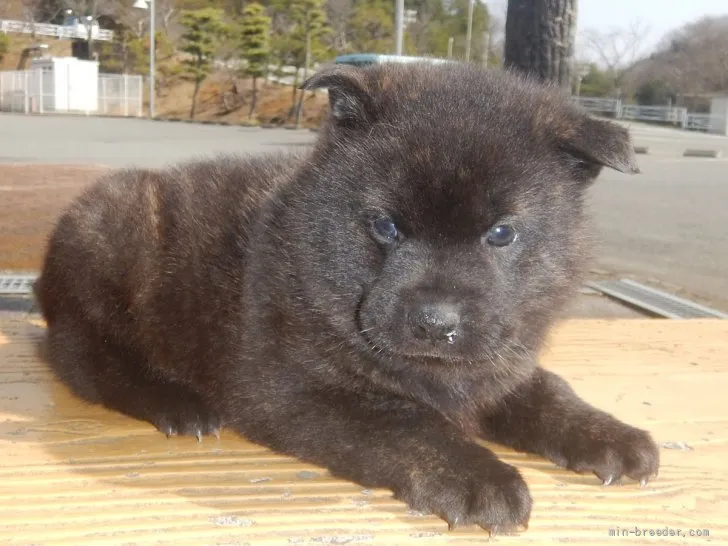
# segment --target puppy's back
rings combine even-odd
[[[235,297],[246,258],[245,252],[250,226],[272,192],[289,179],[297,161],[292,157],[263,157],[245,160],[228,155],[207,161],[193,162],[165,170],[125,169],[104,176],[78,197],[61,216],[50,238],[41,276],[35,287],[36,295],[45,318],[50,324],[60,315],[86,321],[102,334],[130,342],[139,347],[150,347],[171,336],[159,336],[163,322],[177,324],[219,302],[225,306]]]

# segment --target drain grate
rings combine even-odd
[[[0,294],[15,294],[19,295],[32,294],[32,285],[37,277],[36,275],[0,275]]]
[[[631,304],[635,306],[663,317],[674,319],[697,318],[716,318],[727,319],[728,315],[721,312],[659,290],[638,283],[628,279],[612,281],[593,281],[587,285],[607,295]]]

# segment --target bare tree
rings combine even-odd
[[[707,17],[688,24],[676,31],[671,32],[660,41],[655,51],[648,57],[641,59],[625,72],[623,78],[624,88],[633,91],[643,86],[658,84],[668,89],[675,97],[728,92],[728,16],[722,17]]]
[[[505,42],[505,24],[507,16],[508,3],[507,0],[487,0],[487,5],[489,18],[489,22],[487,30],[488,34],[488,47],[491,54],[496,54],[502,57],[504,52]]]
[[[507,0],[487,0],[488,18],[488,24],[484,31],[482,42],[483,51],[482,60],[484,66],[487,66],[490,55],[495,55],[501,59],[503,58],[505,43],[505,25],[508,4]]]
[[[89,49],[93,38],[93,25],[97,23],[98,18],[103,15],[110,16],[115,15],[127,7],[117,0],[63,0],[64,9],[71,10],[86,27],[87,35],[87,41],[89,44]]]
[[[601,31],[594,29],[587,29],[580,38],[583,43],[584,53],[588,53],[600,66],[610,74],[613,80],[616,94],[621,94],[624,76],[626,72],[641,56],[645,39],[649,33],[649,28],[639,20],[635,20],[625,27],[610,29],[606,31]]]
[[[571,72],[573,61],[577,0],[509,0],[505,28],[505,45],[504,66],[528,73],[540,80],[553,82],[565,90],[571,87]]]
[[[327,18],[332,29],[332,31],[328,38],[333,49],[338,52],[342,53],[348,50],[348,39],[349,21],[354,9],[354,4],[353,0],[327,0],[326,5]]]
[[[624,28],[615,28],[605,31],[601,31],[594,29],[586,29],[581,38],[585,49],[594,57],[598,64],[611,71],[615,71],[629,66],[635,62],[641,55],[645,39],[649,33],[649,27],[645,25],[639,20],[635,20]]]

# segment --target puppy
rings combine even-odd
[[[166,434],[216,435],[222,425],[268,448],[326,467],[334,475],[371,487],[389,488],[412,508],[437,514],[453,526],[476,524],[491,531],[516,529],[528,524],[533,500],[519,472],[476,441],[482,438],[542,456],[573,471],[595,473],[606,485],[626,476],[643,483],[658,470],[658,449],[649,435],[583,402],[563,379],[539,366],[537,357],[550,327],[583,278],[586,254],[583,195],[604,167],[632,173],[638,170],[627,130],[584,113],[558,91],[503,71],[483,71],[466,65],[410,65],[323,69],[304,84],[305,89],[328,88],[330,116],[311,153],[302,156],[222,157],[160,170],[119,170],[95,183],[64,212],[51,236],[36,294],[48,325],[47,355],[54,372],[78,397],[150,422]]]

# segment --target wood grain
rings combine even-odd
[[[382,544],[467,544],[488,542],[483,530],[469,528],[450,533],[440,519],[410,512],[386,490],[367,491],[354,484],[334,479],[322,469],[271,453],[224,430],[220,440],[205,439],[201,445],[188,438],[167,439],[145,423],[81,403],[54,381],[36,351],[44,330],[42,322],[20,314],[8,314],[0,320],[0,544],[120,544],[276,544]],[[577,544],[728,544],[728,321],[707,321],[631,320],[566,322],[553,331],[543,364],[566,377],[583,397],[620,418],[651,431],[662,447],[660,477],[643,489],[629,482],[617,487],[602,487],[594,476],[566,473],[544,460],[490,445],[504,460],[519,467],[530,485],[535,505],[529,530],[515,537],[498,536],[493,542],[527,544],[571,542]],[[679,530],[687,536],[650,537],[649,531]],[[690,529],[709,530],[710,537],[687,537]],[[610,536],[610,530],[619,528],[630,536]],[[635,537],[635,527],[648,535]]]

